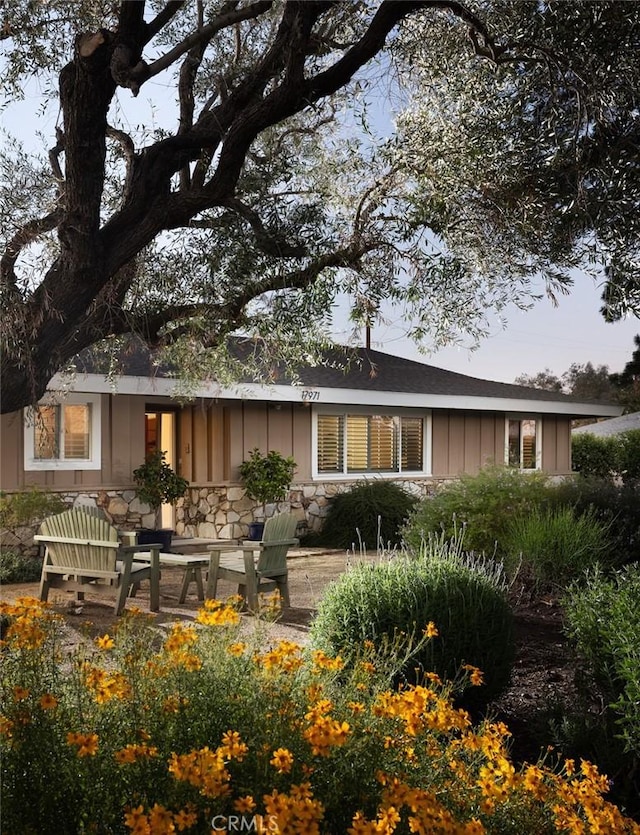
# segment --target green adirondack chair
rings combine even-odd
[[[86,591],[116,598],[115,611],[117,615],[122,614],[127,596],[143,580],[150,580],[150,611],[159,611],[159,556],[160,546],[156,544],[124,546],[119,542],[117,529],[104,519],[80,509],[73,509],[48,518],[41,523],[40,533],[33,538],[45,546],[45,552],[40,587],[40,599],[46,601],[51,588],[76,592],[77,599],[82,600]],[[149,561],[139,562],[134,561],[134,552],[149,552]]]
[[[230,543],[218,543],[209,546],[210,557],[206,591],[206,598],[216,598],[218,579],[225,579],[238,583],[238,593],[244,597],[250,611],[257,611],[259,593],[277,588],[281,595],[285,606],[290,606],[288,582],[287,554],[290,547],[299,545],[299,540],[294,536],[298,522],[293,515],[283,513],[268,519],[265,526],[262,540],[241,545]]]

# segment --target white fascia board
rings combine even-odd
[[[598,417],[616,417],[622,414],[622,408],[615,405],[562,401],[475,396],[362,390],[358,389],[310,387],[285,385],[265,385],[254,383],[242,383],[227,387],[213,382],[197,386],[191,393],[193,399],[212,398],[235,400],[256,400],[278,402],[295,402],[318,405],[324,404],[441,409],[469,411],[549,414]],[[70,385],[68,378],[53,377],[49,388],[91,392],[153,396],[175,396],[180,383],[173,378],[121,376],[113,383],[99,374],[79,374]]]

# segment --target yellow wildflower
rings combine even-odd
[[[251,812],[256,808],[256,803],[251,795],[247,795],[236,799],[233,804],[235,811],[242,813]]]
[[[294,758],[290,751],[284,748],[278,748],[273,753],[270,764],[274,766],[279,773],[290,773]]]
[[[108,634],[104,634],[104,635],[96,638],[95,642],[98,647],[103,650],[108,650],[112,649],[115,645],[114,641]]]
[[[29,697],[30,693],[29,689],[18,686],[13,688],[14,700],[17,701],[21,701],[25,700]]]
[[[56,708],[58,704],[58,701],[56,697],[49,693],[46,693],[41,696],[40,701],[40,705],[43,710],[52,710]]]
[[[429,621],[426,627],[422,633],[428,638],[433,638],[438,636],[439,634],[438,630],[435,625],[433,621]]]
[[[67,745],[76,745],[78,749],[76,753],[79,758],[96,755],[98,748],[98,737],[96,733],[86,734],[70,732],[67,735]]]

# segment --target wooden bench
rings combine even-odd
[[[116,597],[115,612],[119,615],[123,611],[127,597],[144,580],[150,580],[150,610],[156,612],[160,607],[159,582],[159,549],[157,545],[139,546],[128,546],[120,544],[117,529],[103,519],[78,508],[47,518],[41,523],[40,533],[33,538],[45,547],[40,587],[40,599],[46,601],[51,588],[74,591],[78,600],[83,599],[85,592],[89,592]]]

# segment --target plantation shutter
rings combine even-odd
[[[522,420],[522,461],[521,465],[523,469],[536,469],[536,420]]]
[[[369,417],[358,415],[347,415],[347,469],[349,472],[366,470],[368,466],[368,441]]]
[[[403,417],[401,420],[401,466],[402,470],[412,470],[421,471],[423,467],[423,422],[421,418],[411,418]]]
[[[370,416],[369,423],[369,456],[368,469],[382,471],[397,471],[397,426],[392,416]]]
[[[72,459],[88,460],[90,453],[90,439],[91,407],[88,403],[83,405],[65,405],[64,410],[64,459]]]
[[[343,432],[344,420],[342,415],[319,415],[317,422],[317,450],[318,472],[343,472]]]

